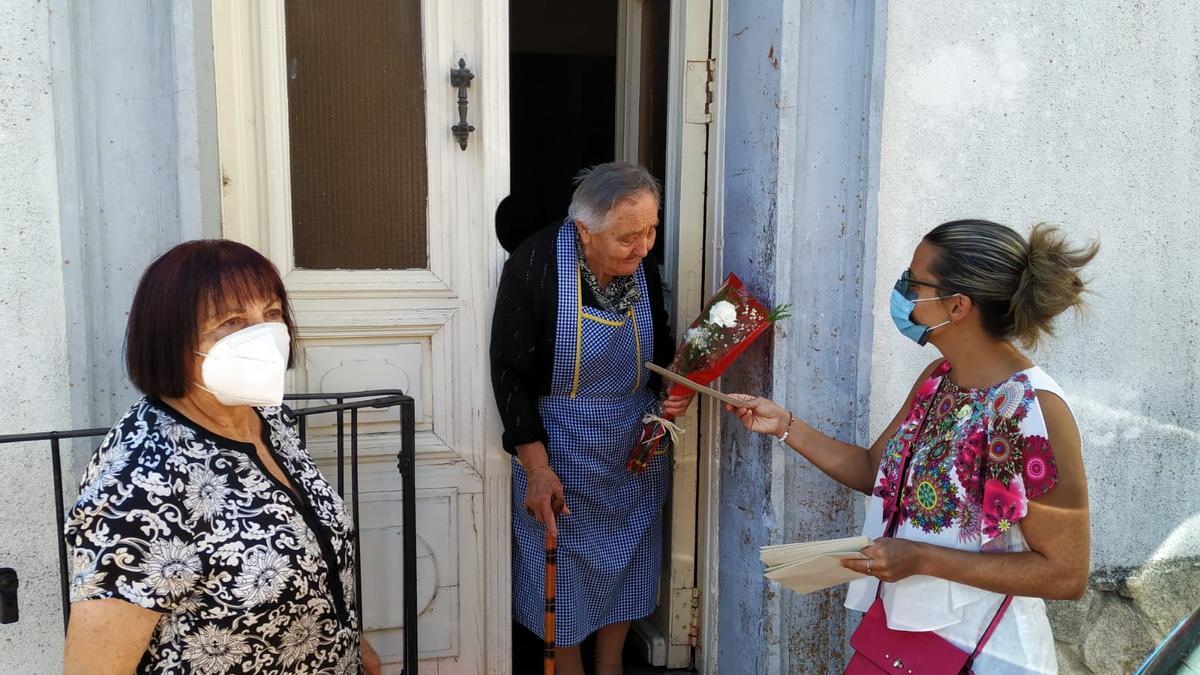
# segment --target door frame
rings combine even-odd
[[[425,40],[426,139],[429,194],[454,196],[428,200],[428,224],[453,221],[457,226],[429,236],[429,270],[328,272],[292,269],[288,121],[282,0],[212,0],[212,16],[222,191],[222,235],[255,247],[277,263],[297,298],[327,296],[330,285],[350,287],[356,298],[398,301],[417,306],[433,326],[453,313],[455,326],[434,338],[454,342],[446,351],[469,349],[485,355],[490,333],[490,313],[504,258],[491,224],[496,206],[509,189],[508,4],[479,0],[423,0],[422,33]],[[500,445],[500,424],[484,368],[448,361],[439,363],[458,393],[461,402],[439,401],[440,408],[462,407],[446,425],[459,453],[439,451],[432,433],[424,447],[419,433],[416,472],[437,484],[456,483],[462,534],[478,525],[478,565],[458,570],[461,604],[468,595],[480,598],[476,615],[458,614],[457,625],[471,627],[466,636],[480,635],[483,641],[458,644],[456,649],[485,673],[509,673],[511,666],[511,575],[510,458]],[[434,150],[454,142],[449,126],[458,121],[456,93],[449,83],[449,71],[461,57],[476,74],[469,89],[471,122],[476,128],[465,151]],[[379,472],[396,472],[386,461],[374,462]],[[467,194],[453,188],[470,185]]]
[[[718,597],[719,561],[721,447],[722,405],[707,397],[701,397],[702,424],[700,428],[701,448],[698,476],[699,489],[697,558],[698,564],[697,575],[699,622],[694,666],[701,675],[717,674],[719,635]],[[713,65],[712,76],[708,154],[705,166],[707,172],[705,264],[705,296],[715,292],[725,275],[723,258],[725,185],[724,181],[727,68],[726,50],[728,31],[728,0],[711,0],[710,53]]]
[[[692,168],[704,177],[690,179],[703,187],[702,197],[685,212],[681,204],[680,217],[702,218],[705,225],[703,235],[694,237],[689,247],[703,259],[702,272],[682,265],[674,272],[676,283],[694,295],[681,295],[679,306],[692,309],[679,315],[688,320],[696,315],[705,299],[715,292],[723,280],[725,112],[726,108],[726,48],[728,0],[672,0],[672,35],[687,35],[685,48],[672,50],[671,117],[668,123],[668,164]],[[701,674],[717,673],[718,619],[719,535],[722,406],[716,400],[701,396],[690,414],[700,418],[687,421],[699,431],[694,470],[697,491],[693,502],[695,519],[694,556],[695,581],[692,646],[692,664]],[[702,117],[706,134],[704,157],[687,157],[687,143],[672,143],[672,133],[681,128],[698,129]],[[686,26],[675,24],[686,4]],[[696,274],[696,282],[688,283],[690,274]],[[701,101],[707,101],[707,106],[701,111]],[[707,68],[698,63],[707,59]],[[707,86],[698,86],[707,78]]]
[[[666,165],[664,180],[665,265],[670,311],[678,329],[697,315],[705,299],[715,290],[723,277],[721,267],[723,132],[724,89],[722,52],[727,0],[671,0]],[[666,636],[655,625],[635,624],[633,632],[652,664],[677,668],[695,665],[701,672],[715,672],[716,658],[704,646],[717,644],[716,589],[718,549],[720,407],[705,397],[701,397],[681,422],[685,429],[695,429],[676,450],[669,518],[669,559],[664,561],[664,587],[653,623],[667,626]],[[616,158],[638,161],[641,58],[641,13],[644,0],[619,0],[617,62],[617,111]],[[704,223],[704,228],[681,228],[680,223]]]
[[[637,163],[639,154],[641,74],[640,64],[642,52],[642,7],[645,0],[617,0],[616,90],[615,105],[616,122],[614,156],[616,160]]]

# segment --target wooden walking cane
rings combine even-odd
[[[555,613],[557,536],[547,528],[546,535],[545,582],[545,619],[544,630],[545,634],[544,651],[544,675],[554,675],[556,647],[555,642]]]

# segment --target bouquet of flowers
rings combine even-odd
[[[747,293],[742,282],[736,275],[730,274],[721,287],[706,303],[699,317],[691,323],[668,369],[700,384],[708,385],[722,375],[739,355],[771,324],[788,316],[788,304],[769,309]],[[649,413],[643,419],[643,427],[627,461],[627,468],[634,473],[641,473],[654,455],[668,452],[680,430],[668,416],[660,416]],[[666,396],[686,393],[688,389],[682,384],[672,384]]]

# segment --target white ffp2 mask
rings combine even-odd
[[[218,340],[206,353],[197,352],[204,357],[201,370],[202,388],[211,393],[224,405],[276,406],[282,403],[285,373],[290,349],[290,338],[286,324],[278,322],[262,322],[238,331]]]

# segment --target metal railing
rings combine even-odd
[[[293,409],[302,441],[307,441],[308,417],[333,413],[336,417],[336,486],[339,496],[345,499],[347,415],[349,419],[349,478],[354,529],[355,591],[357,613],[360,627],[362,620],[359,487],[358,457],[359,453],[359,411],[365,408],[380,409],[399,407],[401,422],[401,444],[397,456],[402,490],[403,604],[404,673],[416,674],[418,659],[415,487],[415,418],[414,399],[399,390],[372,390],[340,393],[303,393],[285,395],[285,401],[335,401],[335,403]],[[54,503],[59,566],[59,578],[64,630],[68,624],[70,612],[69,579],[66,544],[63,536],[65,512],[61,447],[64,440],[101,437],[108,433],[109,428],[99,428],[6,435],[0,435],[0,444],[49,442],[54,494]]]

